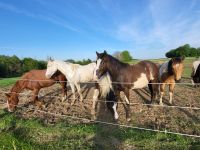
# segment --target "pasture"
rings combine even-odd
[[[119,104],[118,109],[120,117],[118,122],[114,121],[110,112],[106,110],[104,102],[99,102],[97,110],[97,120],[103,122],[114,123],[115,125],[102,124],[100,123],[90,121],[91,117],[90,113],[92,105],[92,100],[91,100],[94,89],[92,85],[82,84],[82,89],[84,100],[82,106],[77,100],[74,106],[70,106],[72,95],[70,88],[68,94],[68,100],[61,102],[61,89],[59,85],[55,85],[51,87],[43,89],[40,93],[40,98],[46,106],[40,109],[28,103],[31,96],[29,91],[24,91],[20,97],[20,106],[15,113],[10,113],[2,109],[6,106],[2,103],[0,105],[0,149],[200,149],[200,138],[182,136],[178,135],[163,133],[148,131],[125,127],[119,125],[127,125],[133,127],[137,127],[164,131],[168,131],[193,135],[200,135],[200,110],[195,110],[186,108],[158,107],[142,104],[149,104],[150,100],[150,95],[148,89],[137,90],[131,91],[130,101],[135,104],[131,105],[132,122],[126,123],[125,114],[123,104]],[[200,94],[199,89],[194,88],[189,84],[181,84],[175,86],[173,105],[187,107],[196,107],[200,108]],[[0,102],[4,102],[6,98],[2,91],[7,92],[17,79],[10,79],[0,80]],[[185,66],[184,77],[189,77],[191,73],[191,63],[194,59],[190,58],[185,60]],[[169,96],[165,94],[163,101],[165,106],[170,106],[168,100]],[[189,83],[191,79],[183,78],[182,83]],[[166,59],[153,60],[157,62],[165,61]],[[152,105],[157,105],[159,101],[154,101]]]

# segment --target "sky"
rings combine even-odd
[[[38,59],[45,59],[50,56],[54,58],[63,60],[70,59],[80,60],[89,58],[93,60],[96,58],[96,51],[101,52],[106,49],[110,55],[117,51],[128,50],[134,58],[142,59],[157,58],[164,58],[166,52],[187,43],[194,47],[200,47],[200,0],[0,0],[0,55],[16,55],[21,58],[26,57],[30,57]]]

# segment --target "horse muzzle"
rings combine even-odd
[[[180,83],[181,81],[181,79],[177,80],[175,80],[176,83]]]

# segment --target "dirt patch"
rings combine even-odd
[[[136,105],[131,105],[132,121],[128,123],[126,121],[125,114],[125,110],[122,103],[118,105],[118,112],[120,117],[117,123],[122,124],[147,128],[163,130],[192,134],[200,134],[200,110],[174,108],[158,107],[140,105],[143,104],[150,103],[150,94],[148,89],[142,89],[140,90],[135,90],[131,91],[130,99],[131,103],[141,103]],[[44,104],[44,108],[38,108],[28,103],[31,101],[31,92],[26,90],[21,94],[26,94],[20,96],[20,101],[19,105],[24,107],[22,108],[18,108],[15,114],[23,118],[29,119],[30,118],[38,118],[45,122],[43,123],[53,124],[63,119],[63,115],[91,119],[91,115],[92,99],[94,89],[92,85],[88,86],[82,84],[82,92],[85,99],[82,105],[77,99],[74,106],[71,106],[70,104],[72,96],[71,90],[69,90],[68,95],[68,100],[62,102],[61,89],[59,85],[54,85],[54,86],[40,90],[40,99]],[[200,107],[200,88],[194,88],[190,85],[176,85],[173,100],[173,105],[179,106]],[[97,111],[97,120],[109,122],[115,122],[111,114],[105,107],[105,103],[99,101]],[[71,119],[64,117],[65,120],[70,123],[88,123],[88,120]],[[168,93],[166,87],[166,93],[163,99],[164,105],[170,105],[168,100],[169,98]],[[62,117],[56,116],[49,114],[36,111],[41,110],[47,112],[57,114],[62,116]],[[0,93],[0,100],[5,102],[6,98],[4,93]],[[182,82],[187,83],[191,81],[188,79],[184,79]],[[11,87],[0,89],[4,91],[8,91]],[[158,100],[153,102],[153,104],[157,104],[160,102]],[[0,108],[3,107],[0,103]]]

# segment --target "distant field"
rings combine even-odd
[[[6,87],[12,85],[16,82],[17,79],[19,79],[19,77],[13,77],[15,78],[10,78],[0,79],[0,87]]]

